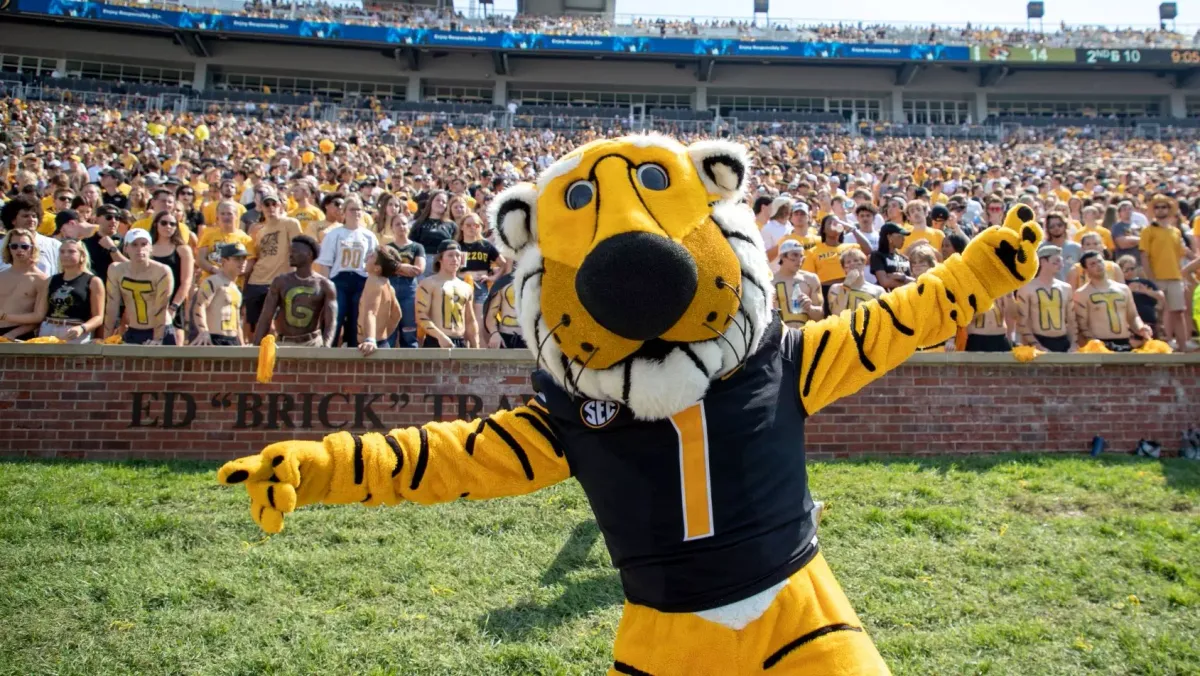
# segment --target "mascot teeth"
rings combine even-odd
[[[538,363],[532,379],[537,396],[526,404],[473,421],[434,422],[381,434],[339,432],[319,441],[287,441],[221,467],[219,482],[246,485],[252,518],[267,532],[281,532],[284,515],[307,504],[428,504],[526,494],[574,477],[587,495],[627,598],[609,673],[684,676],[771,674],[880,676],[890,673],[818,549],[816,509],[807,484],[803,437],[807,418],[899,366],[921,346],[944,342],[1036,272],[1041,229],[1021,207],[919,279],[841,314],[793,328],[784,325],[767,290],[772,277],[754,219],[740,203],[750,169],[745,149],[719,140],[685,146],[657,135],[590,142],[548,168],[536,185],[518,185],[500,194],[489,209],[506,256],[517,261],[513,284],[521,332]]]

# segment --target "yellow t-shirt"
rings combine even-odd
[[[806,256],[820,241],[818,236],[810,234],[801,234],[793,232],[781,238],[777,246],[788,240],[793,240],[799,242],[805,251]]]
[[[222,231],[220,227],[212,226],[204,229],[197,247],[197,255],[201,249],[208,248],[207,259],[213,266],[219,266],[221,261],[217,247],[222,244],[241,243],[248,251],[251,257],[255,256],[254,241],[250,236],[238,228],[228,234]],[[205,270],[201,269],[201,281],[211,275]]]
[[[303,224],[310,221],[321,221],[325,219],[325,215],[321,209],[314,205],[310,205],[304,208],[296,208],[288,211],[288,215]]]
[[[911,234],[906,237],[901,249],[903,251],[907,251],[910,246],[919,241],[928,241],[934,248],[940,252],[941,246],[946,234],[939,230],[932,228],[928,228],[924,230],[918,230],[914,229]]]
[[[56,231],[56,214],[46,210],[37,230],[38,233],[47,237],[53,237]]]
[[[822,242],[817,242],[812,248],[807,251],[801,269],[816,274],[820,280],[823,286],[845,278],[845,272],[841,264],[840,258],[843,253],[852,249],[858,248],[858,244],[842,243],[832,247]]]
[[[216,210],[219,202],[215,201],[210,201],[201,206],[201,211],[205,224],[209,225],[213,225],[217,224],[217,215]],[[239,221],[247,210],[245,206],[238,203],[236,211]]]
[[[1104,246],[1110,253],[1115,251],[1115,243],[1109,230],[1101,226],[1096,226],[1090,227],[1084,226],[1079,229],[1073,234],[1072,240],[1080,244],[1085,234],[1094,233],[1098,233],[1102,240]]]
[[[292,238],[301,235],[301,226],[295,218],[284,218],[279,220],[265,223],[254,234],[255,264],[247,280],[247,284],[268,285],[278,276],[291,270],[289,257]]]
[[[1140,238],[1139,249],[1147,254],[1152,274],[1156,280],[1182,280],[1182,274],[1180,261],[1185,251],[1180,231],[1173,227],[1150,225],[1142,230]]]

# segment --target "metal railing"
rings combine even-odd
[[[836,134],[882,138],[893,137],[953,138],[1028,143],[1071,137],[1103,141],[1152,140],[1164,142],[1200,142],[1200,124],[1193,118],[1174,124],[1169,120],[1132,121],[1124,126],[1092,126],[1074,119],[1059,126],[1034,126],[1016,121],[979,125],[924,125],[870,120],[856,121],[779,121],[741,120],[734,116],[716,116],[710,120],[677,120],[632,113],[620,115],[554,114],[525,115],[499,110],[486,112],[412,111],[347,107],[327,102],[296,105],[254,101],[232,101],[172,94],[144,95],[75,90],[0,78],[0,94],[30,101],[97,107],[129,114],[182,113],[246,116],[268,122],[302,118],[329,122],[378,124],[385,117],[412,130],[413,135],[430,136],[451,128],[478,128],[511,131],[551,130],[564,132],[592,130],[607,134],[653,131],[680,137],[713,136],[769,136],[796,137]]]
[[[478,5],[465,12],[434,11],[427,22],[423,6],[406,11],[370,7],[356,1],[341,9],[289,3],[268,4],[248,10],[236,0],[100,0],[108,4],[178,11],[216,12],[262,18],[312,20],[375,26],[393,25],[489,32],[510,31],[552,34],[633,35],[791,41],[832,41],[848,43],[932,43],[948,45],[997,44],[1016,46],[1119,48],[1200,48],[1200,24],[1176,24],[1168,31],[1153,23],[1131,23],[1112,28],[1101,26],[1052,24],[1048,33],[1042,23],[1005,23],[981,26],[970,23],[944,23],[936,25],[899,20],[826,19],[795,17],[717,17],[644,14],[617,14],[610,17],[588,16],[532,17],[494,9],[488,5]]]

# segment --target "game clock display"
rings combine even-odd
[[[1102,66],[1122,65],[1135,66],[1158,65],[1176,65],[1181,66],[1200,65],[1200,49],[1085,49],[1081,48],[1076,50],[1076,59],[1079,64]]]

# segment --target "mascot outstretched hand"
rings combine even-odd
[[[523,337],[538,362],[532,377],[536,397],[524,405],[473,421],[436,422],[383,434],[338,432],[318,441],[283,441],[220,468],[219,482],[246,485],[253,519],[267,532],[281,532],[284,515],[307,504],[425,504],[526,494],[573,477],[582,485],[620,575],[626,600],[609,674],[689,675],[788,674],[830,676],[890,673],[818,548],[804,455],[805,418],[889,372],[920,348],[939,344],[1035,275],[1042,232],[1024,205],[916,281],[855,309],[796,329],[784,327],[772,309],[771,274],[756,223],[741,201],[750,167],[745,147],[718,140],[685,146],[667,137],[647,135],[595,141],[578,148],[546,169],[535,184],[518,184],[498,196],[489,211],[506,257],[517,261],[513,282]]]

